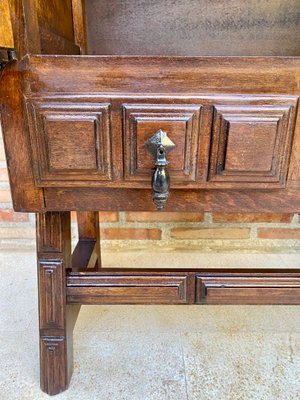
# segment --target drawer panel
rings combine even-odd
[[[145,148],[145,142],[160,129],[164,130],[175,144],[175,148],[167,156],[172,189],[274,189],[285,188],[292,144],[295,128],[297,96],[217,95],[187,96],[163,96],[158,94],[152,97],[140,96],[78,96],[73,95],[66,96],[57,95],[51,98],[34,98],[27,101],[27,111],[29,119],[29,134],[36,185],[42,187],[84,187],[151,188],[151,182],[155,161]]]
[[[153,157],[146,151],[144,146],[146,141],[160,129],[166,132],[171,140],[175,143],[175,149],[168,155],[169,169],[173,183],[196,182],[198,177],[199,159],[199,137],[201,134],[201,116],[203,107],[199,104],[153,104],[123,104],[123,128],[125,177],[125,181],[145,182],[149,184],[153,172],[154,164]]]
[[[215,304],[300,304],[300,277],[295,277],[291,278],[273,277],[244,276],[239,277],[213,276],[199,276],[196,277],[196,303]]]
[[[289,158],[294,131],[295,115],[295,103],[288,100],[285,105],[286,98],[270,99],[256,105],[249,96],[249,103],[239,104],[216,105],[212,129],[212,142],[210,156],[209,182],[215,183],[216,188],[231,184],[232,187],[238,187],[247,181],[248,187],[277,188],[285,186]]]
[[[295,128],[297,97],[290,96],[224,95],[200,96],[196,98],[190,97],[183,100],[188,104],[179,104],[177,97],[170,96],[168,104],[150,104],[151,99],[143,99],[144,104],[123,104],[123,125],[125,181],[131,182],[131,187],[143,187],[143,183],[150,186],[154,162],[151,156],[145,151],[144,144],[158,129],[165,130],[176,146],[168,156],[171,187],[175,188],[258,189],[277,189],[286,187],[287,173]]]
[[[151,274],[142,276],[126,274],[122,276],[98,274],[93,276],[69,276],[67,284],[67,298],[69,303],[92,304],[170,304],[187,303],[187,275],[160,275],[152,276]]]
[[[33,164],[36,181],[39,186],[52,185],[63,186],[65,181],[74,181],[111,180],[111,145],[110,122],[110,103],[101,103],[50,101],[45,100],[27,102],[27,107],[29,119],[29,128],[31,149],[33,154]]]

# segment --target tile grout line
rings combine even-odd
[[[186,369],[186,365],[184,356],[183,347],[182,338],[180,334],[180,343],[182,359],[183,363],[184,371],[185,387],[186,395],[186,400],[189,400],[188,391],[187,377],[186,374],[187,376]]]

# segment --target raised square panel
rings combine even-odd
[[[247,172],[251,171],[255,173],[265,172],[266,173],[271,172],[272,168],[273,157],[277,131],[277,123],[279,122],[279,118],[274,118],[272,122],[270,121],[266,123],[260,121],[258,122],[246,120],[244,121],[231,121],[227,140],[225,168],[226,173]]]
[[[66,184],[74,181],[111,180],[111,168],[110,117],[110,105],[105,103],[82,103],[43,101],[32,101],[28,105],[30,124],[30,135],[35,175],[38,186],[61,186],[62,180]]]
[[[202,275],[196,275],[196,293],[195,302],[199,304],[289,304],[300,304],[300,280],[299,276],[291,276],[287,277],[264,274],[265,276],[250,274],[240,274],[239,276],[211,275]]]
[[[45,311],[40,315],[40,325],[42,329],[51,328],[63,329],[64,327],[63,313],[61,311],[61,304],[63,304],[64,296],[61,283],[64,278],[64,267],[62,262],[51,260],[39,262],[39,280],[46,289],[39,292],[39,300],[41,308]],[[53,301],[55,297],[56,301]]]
[[[150,182],[154,166],[154,159],[146,150],[144,145],[147,140],[160,129],[165,131],[176,146],[168,156],[169,163],[168,167],[173,184],[188,182],[196,182],[198,178],[198,154],[201,110],[201,105],[187,104],[188,105],[166,104],[123,104],[123,111],[124,161],[125,169],[125,180]]]
[[[230,184],[233,187],[242,187],[243,183],[253,188],[276,188],[285,186],[289,157],[294,129],[295,112],[293,105],[283,104],[262,104],[256,105],[244,104],[242,105],[221,105],[215,107],[212,135],[212,141],[210,158],[209,181],[214,183],[216,187]]]
[[[83,120],[81,116],[71,116],[62,115],[58,116],[50,116],[47,118],[46,127],[48,134],[49,168],[51,172],[58,171],[72,170],[76,169],[81,170],[97,171],[100,167],[98,162],[99,156],[96,146],[96,140],[99,140],[99,120],[94,117],[87,118]],[[82,132],[84,132],[84,140],[82,140]]]

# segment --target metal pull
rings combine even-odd
[[[170,151],[174,149],[175,145],[170,139],[167,135],[167,133],[160,128],[156,133],[145,142],[145,147],[148,152],[154,157],[155,161],[155,169],[152,178],[152,197],[157,209],[158,210],[162,210],[165,205],[169,195],[170,179],[167,167],[168,163],[166,157]]]

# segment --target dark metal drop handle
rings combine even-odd
[[[175,145],[169,138],[166,133],[160,129],[156,134],[151,137],[145,144],[146,149],[155,157],[155,169],[152,178],[152,197],[157,209],[161,211],[164,207],[169,196],[170,179],[167,167],[168,163],[166,156],[175,146]]]

